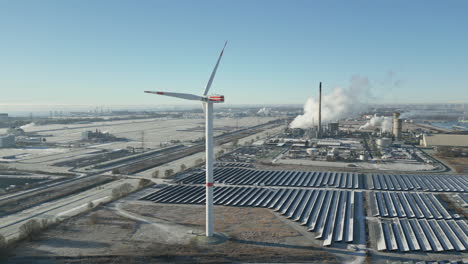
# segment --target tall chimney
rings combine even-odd
[[[402,120],[400,118],[399,120],[400,113],[398,112],[394,112],[393,115],[393,134],[395,138],[397,141],[401,139],[402,124]]]
[[[319,86],[319,103],[318,120],[318,130],[317,137],[320,138],[321,136],[322,129],[321,128],[321,106],[322,90],[322,84],[320,81]]]

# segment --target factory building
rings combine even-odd
[[[329,123],[328,126],[329,134],[332,136],[337,136],[339,132],[339,123],[337,122],[331,122],[333,123]]]
[[[15,147],[16,143],[15,142],[15,136],[13,135],[2,135],[4,136],[0,136],[0,148],[8,148]]]
[[[463,147],[468,148],[468,135],[448,134],[436,134],[430,135],[424,134],[420,144],[425,147],[449,146],[456,147]]]
[[[0,121],[4,121],[8,120],[8,113],[0,113]]]

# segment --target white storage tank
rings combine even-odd
[[[392,139],[390,138],[380,138],[376,140],[376,143],[379,148],[385,148],[389,147],[392,143]]]

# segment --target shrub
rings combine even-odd
[[[6,248],[7,243],[5,238],[4,236],[0,234],[0,250],[4,249],[5,248]]]
[[[152,178],[158,178],[159,176],[159,170],[155,170],[152,174]]]
[[[131,192],[133,188],[131,184],[127,183],[125,183],[121,185],[120,188],[122,192],[123,193],[127,194]]]
[[[180,167],[180,171],[182,171],[186,170],[187,166],[185,164],[181,164]]]
[[[7,242],[5,238],[5,237],[0,234],[0,261],[1,259],[1,258],[6,256],[7,254],[7,246],[8,248]]]
[[[89,220],[91,224],[97,224],[99,221],[99,217],[98,213],[94,213],[90,215]]]
[[[49,225],[49,223],[48,219],[42,219],[41,222],[41,227],[42,229],[46,229]]]
[[[138,188],[142,188],[148,186],[151,182],[150,180],[146,179],[140,179],[139,182]]]
[[[112,190],[112,196],[115,200],[116,199],[120,198],[128,194],[132,191],[133,188],[131,184],[127,183],[125,183],[117,187]]]
[[[173,169],[168,169],[166,170],[165,171],[165,177],[167,178],[173,175],[174,172]]]
[[[201,165],[204,161],[204,160],[200,158],[196,160],[195,163],[196,166]]]
[[[120,170],[118,168],[114,168],[113,170],[112,168],[112,174],[120,174]]]
[[[41,225],[37,220],[33,219],[31,219],[20,227],[20,238],[29,239],[33,239],[37,238],[41,231]]]

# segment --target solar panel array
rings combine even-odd
[[[468,247],[468,227],[465,221],[459,220],[457,221],[453,220],[399,219],[399,218],[394,221],[380,221],[377,225],[377,246],[378,250],[400,251],[404,252],[415,251],[435,252],[450,251],[466,251]]]
[[[353,242],[354,228],[355,200],[362,204],[362,192],[356,192],[355,189],[370,189],[369,202],[371,215],[378,217],[378,221],[371,224],[376,226],[377,246],[378,250],[401,251],[424,251],[439,252],[448,250],[465,251],[468,247],[467,221],[449,213],[444,202],[440,199],[439,194],[427,192],[458,192],[461,202],[466,201],[468,186],[468,175],[392,175],[374,174],[364,175],[356,173],[340,172],[286,171],[258,170],[244,167],[242,163],[223,163],[214,169],[214,181],[222,186],[214,188],[214,201],[215,205],[260,207],[272,209],[290,220],[298,222],[310,231],[315,233],[317,239],[323,239],[323,246],[329,246],[336,242]],[[170,186],[141,199],[164,203],[205,204],[205,171],[198,171],[178,181],[180,185]]]
[[[242,162],[215,162],[214,165],[216,167],[237,167],[252,168],[254,164]]]
[[[281,171],[259,170],[243,168],[214,168],[214,180],[218,183],[234,185],[249,185],[272,186],[305,187],[330,187],[348,189],[357,189],[363,186],[361,185],[359,178],[359,174],[347,172],[323,172],[301,171]],[[180,180],[181,183],[190,184],[204,184],[205,180],[205,172],[201,171],[184,178]]]
[[[279,213],[290,220],[295,221],[306,227],[308,231],[316,232],[316,238],[324,240],[323,245],[330,246],[334,242],[352,242],[354,235],[354,223],[355,199],[362,199],[360,195],[356,196],[357,192],[342,190],[318,190],[286,188],[235,187],[218,187],[214,189],[214,205],[263,207],[271,209]],[[166,187],[159,191],[146,196],[140,199],[163,203],[172,203],[205,204],[205,188],[201,186],[179,185],[175,185]]]
[[[390,217],[411,218],[442,219],[452,219],[452,215],[446,210],[436,195],[431,193],[411,192],[371,192],[370,194],[373,205],[370,207],[374,209],[373,216]]]
[[[437,192],[464,192],[468,191],[468,175],[393,175],[371,174],[371,180],[369,184],[369,189],[392,191],[394,190],[401,191],[415,190]]]

